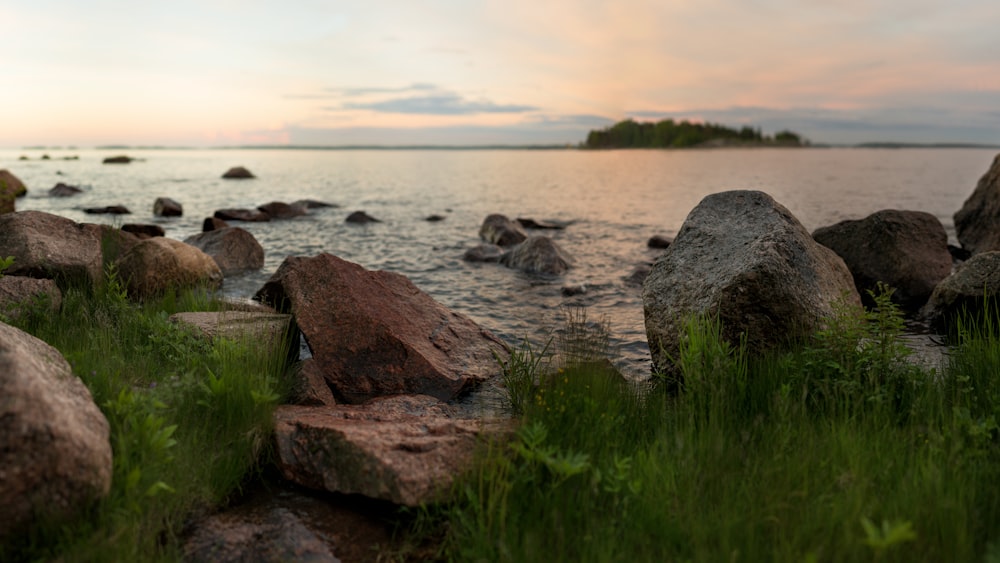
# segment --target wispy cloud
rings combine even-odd
[[[489,113],[522,113],[537,110],[536,106],[512,104],[500,104],[484,99],[467,99],[455,93],[438,93],[433,95],[404,97],[371,102],[348,102],[335,109],[368,110],[385,113],[431,115],[469,115]]]

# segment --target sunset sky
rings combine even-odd
[[[761,127],[767,133],[789,128],[820,144],[878,141],[1000,143],[1000,3],[995,0],[574,0],[428,0],[345,2],[313,0],[176,0],[168,3],[139,0],[4,0],[0,5],[0,146],[138,144],[201,146],[248,144],[352,145],[577,143],[591,130],[627,117],[652,120],[668,117]]]

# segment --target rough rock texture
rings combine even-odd
[[[494,353],[504,358],[506,347],[500,340],[465,317],[443,307],[401,275],[382,271],[372,271],[329,254],[322,254],[313,258],[288,257],[254,298],[284,312],[292,312],[314,356],[305,362],[315,362],[338,399],[356,404],[377,396],[402,393],[425,394],[447,400],[500,373]]]
[[[51,312],[56,312],[60,309],[62,301],[62,294],[55,282],[49,279],[40,279],[18,276],[5,275],[0,278],[0,314],[11,319],[17,318],[28,308],[33,307],[35,303],[42,302],[46,304]]]
[[[230,226],[226,221],[217,217],[208,217],[203,220],[202,232],[209,232],[215,230],[226,228]]]
[[[214,230],[197,234],[185,239],[184,242],[198,248],[213,258],[219,266],[224,276],[229,276],[252,270],[260,270],[264,264],[264,249],[251,233],[238,227],[229,227],[222,229]]]
[[[1000,251],[987,251],[975,255],[965,262],[951,275],[938,284],[922,311],[922,315],[934,329],[945,334],[963,310],[973,313],[982,311],[985,305],[985,298],[996,298],[1000,293]]]
[[[215,260],[194,246],[169,238],[157,237],[140,241],[117,260],[119,275],[124,282],[130,296],[136,298],[144,298],[163,294],[167,291],[188,287],[201,287],[216,288],[222,283],[223,275]]]
[[[121,225],[121,230],[135,235],[141,239],[155,237],[160,237],[165,236],[165,231],[161,226],[153,224],[140,224],[131,223]]]
[[[850,270],[864,302],[874,305],[867,290],[875,290],[878,282],[883,282],[895,289],[893,300],[906,308],[915,310],[924,304],[938,282],[952,273],[952,258],[947,246],[947,235],[940,221],[929,213],[913,211],[881,210],[863,219],[842,221],[834,225],[818,229],[813,234],[813,238],[839,255]]]
[[[499,261],[506,266],[532,274],[553,275],[560,275],[566,272],[571,267],[573,260],[562,248],[549,237],[533,235],[501,256]]]
[[[251,179],[255,177],[249,170],[241,166],[236,166],[238,167],[233,167],[226,171],[222,176],[222,178],[227,179]]]
[[[499,436],[510,430],[508,422],[453,418],[446,405],[426,396],[398,396],[377,399],[364,405],[341,405],[330,407],[280,406],[274,414],[279,469],[286,479],[307,487],[341,493],[354,493],[409,506],[444,500],[454,478],[468,468],[477,447],[485,436]]]
[[[68,518],[109,492],[112,473],[112,456],[108,423],[82,382],[72,374],[69,365],[55,349],[38,339],[0,322],[0,501],[3,517],[0,521],[0,543],[7,535],[22,532],[40,519]]]
[[[467,250],[463,255],[463,260],[471,262],[483,262],[494,263],[499,262],[504,252],[503,248],[497,245],[491,244],[481,244]]]
[[[291,511],[278,507],[263,511],[227,512],[215,515],[199,523],[194,533],[184,545],[185,562],[221,563],[226,562],[239,563],[251,561],[261,563],[281,563],[293,561],[325,562],[340,563],[323,539],[315,534]]]
[[[301,216],[308,214],[308,208],[304,205],[287,204],[283,202],[274,201],[258,207],[258,210],[267,214],[273,219],[288,219]]]
[[[266,347],[276,347],[283,344],[292,338],[296,340],[294,347],[297,354],[297,332],[291,315],[286,314],[242,311],[218,311],[216,312],[182,312],[169,316],[170,321],[192,327],[200,334],[211,340],[221,337],[232,340],[249,340]]]
[[[0,256],[15,256],[14,264],[7,270],[6,274],[40,278],[52,278],[61,284],[65,282],[76,283],[97,283],[103,279],[101,238],[100,231],[91,226],[78,224],[69,219],[38,211],[24,211],[0,216]]]
[[[0,193],[13,193],[16,198],[24,197],[27,193],[27,188],[20,179],[6,169],[0,169]]]
[[[215,210],[214,217],[226,221],[265,222],[270,220],[270,215],[259,210],[255,209],[230,208],[228,209]]]
[[[492,214],[487,216],[480,228],[479,233],[480,238],[488,243],[497,245],[503,247],[509,247],[520,243],[527,239],[528,235],[518,223],[501,214]]]
[[[183,206],[175,200],[167,197],[159,197],[154,201],[153,208],[153,213],[156,216],[171,217],[179,217],[183,215]]]
[[[860,307],[860,301],[849,271],[842,260],[831,250],[817,243],[791,213],[765,193],[757,191],[730,191],[707,196],[691,211],[672,245],[658,258],[644,283],[642,294],[647,335],[656,368],[668,373],[677,371],[667,357],[676,356],[683,324],[690,315],[716,315],[721,320],[724,338],[735,344],[745,332],[750,351],[759,351],[781,345],[790,339],[809,334],[822,326],[823,321],[834,313],[831,304],[839,299]]]
[[[369,215],[363,211],[355,211],[348,215],[348,216],[344,221],[348,223],[360,224],[377,223],[381,221]]]
[[[954,214],[954,221],[957,237],[963,248],[974,254],[987,251],[1000,250],[1000,154],[998,154],[987,172],[980,178],[975,189],[959,211]]]
[[[70,197],[82,193],[82,189],[78,187],[65,184],[60,182],[50,189],[48,193],[49,197]]]

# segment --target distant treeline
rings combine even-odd
[[[762,134],[760,129],[747,126],[737,129],[711,123],[694,123],[684,120],[676,123],[673,119],[666,119],[656,122],[638,122],[632,119],[626,119],[603,129],[591,130],[582,146],[595,149],[608,148],[676,148],[706,146],[739,146],[744,145],[755,146],[764,145],[801,146],[808,143],[799,134],[786,130],[777,132],[773,137]]]

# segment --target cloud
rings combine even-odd
[[[404,97],[372,102],[349,102],[336,109],[359,109],[387,113],[431,115],[470,115],[488,113],[522,113],[537,110],[536,106],[509,104],[498,104],[485,99],[473,100],[466,99],[454,93],[440,93],[432,95]]]

